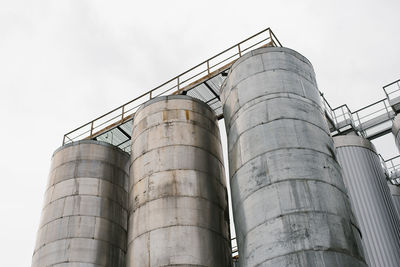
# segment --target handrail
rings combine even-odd
[[[398,171],[400,171],[400,155],[393,157],[386,160],[384,160],[384,162],[386,169],[387,173],[387,177],[390,182],[395,185],[400,185],[400,178],[398,174]]]
[[[384,88],[384,89],[390,86],[399,82],[400,82],[400,79],[397,80],[388,84],[382,87]]]
[[[338,135],[342,127],[346,127],[350,124],[353,130],[359,132],[363,137],[370,138],[368,137],[375,138],[380,134],[374,131],[372,135],[368,130],[380,124],[385,123],[393,118],[396,112],[392,109],[389,97],[387,91],[385,91],[386,97],[368,105],[354,111],[351,111],[349,107],[345,104],[337,107],[333,109],[326,100],[323,94],[321,94],[325,108],[325,109],[331,118],[330,118],[335,125],[333,125],[335,130]],[[385,90],[385,88],[394,84],[399,84],[399,89],[396,91],[400,91],[400,79],[399,79],[383,87]],[[383,132],[387,131],[386,127],[381,129]],[[376,118],[379,118],[378,122],[372,121]],[[347,122],[344,124],[339,124],[342,122]],[[350,128],[342,128],[347,130]],[[345,121],[349,119],[349,122]]]
[[[400,92],[400,79],[397,80],[388,84],[384,86],[383,85],[383,89],[385,93],[388,100],[390,100],[390,95],[397,93],[399,95],[400,95],[399,90]],[[393,84],[394,85],[397,84],[397,88],[396,89],[389,92],[388,89],[390,86],[391,88]]]
[[[259,32],[232,46],[219,53],[171,79],[131,100],[120,106],[65,134],[63,138],[63,145],[67,143],[72,142],[78,139],[85,138],[90,139],[107,129],[112,125],[117,125],[125,122],[132,118],[134,113],[138,107],[146,101],[160,95],[168,94],[172,94],[193,88],[196,84],[196,82],[202,82],[209,78],[211,78],[221,72],[221,68],[225,67],[229,68],[232,63],[245,52],[260,44],[276,46],[283,46],[269,27]],[[246,43],[258,37],[263,39],[251,45],[246,46]],[[211,61],[225,55],[225,58],[224,58],[215,63]],[[232,60],[229,63],[215,70],[216,67],[230,60]],[[189,77],[183,77],[188,74],[189,74],[196,69],[197,72]],[[127,107],[136,101],[140,102],[129,108]],[[232,51],[232,50],[236,50],[233,55],[227,53]],[[205,74],[206,75],[198,79],[195,78]],[[268,33],[266,37],[262,37],[264,33]],[[170,84],[170,85],[167,89],[162,88]],[[76,136],[70,136],[75,133],[76,133]],[[161,89],[164,89],[160,92],[157,92]],[[99,127],[104,127],[99,130],[98,131]],[[110,114],[117,113],[114,115]]]
[[[363,107],[357,110],[356,110],[353,112],[351,113],[356,113],[366,109],[375,105],[386,100],[386,98],[382,98],[384,99],[381,99],[373,103]]]

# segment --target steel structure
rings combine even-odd
[[[197,98],[208,104],[216,113],[222,119],[222,108],[219,96],[221,86],[227,71],[234,62],[245,53],[262,46],[282,46],[270,28],[268,28],[242,41],[210,58],[151,90],[97,118],[65,134],[63,140],[63,144],[65,144],[83,139],[92,139],[107,142],[119,147],[125,151],[130,152],[130,143],[133,117],[140,105],[152,98],[165,95],[184,94]]]
[[[221,86],[229,70],[234,62],[245,53],[260,47],[272,46],[277,47],[282,46],[271,29],[267,28],[208,59],[201,63],[151,90],[97,118],[65,134],[63,138],[63,144],[85,139],[92,139],[107,142],[119,147],[130,154],[130,141],[134,114],[141,104],[157,96],[177,94],[188,95],[206,102],[216,113],[219,119],[223,118],[220,96]],[[345,134],[353,130],[368,140],[372,140],[383,135],[390,133],[394,117],[400,110],[400,79],[382,87],[386,97],[353,112],[346,104],[333,109],[321,92],[321,96],[326,116],[332,136]]]
[[[63,138],[63,145],[81,140],[88,139],[103,141],[114,145],[129,153],[131,148],[131,135],[134,115],[141,104],[157,96],[180,94],[192,96],[206,102],[216,113],[219,119],[223,119],[222,108],[220,98],[221,86],[233,63],[245,53],[260,47],[265,47],[269,46],[278,47],[282,46],[271,29],[267,28],[208,59],[201,63],[151,90],[97,118],[65,134]],[[352,112],[346,104],[335,108],[331,107],[325,97],[321,94],[324,112],[332,136],[340,135],[353,132],[369,140],[376,138],[389,133],[392,127],[392,121],[400,109],[400,79],[383,87],[385,98]],[[386,169],[392,184],[400,185],[400,170],[400,156],[382,162],[382,166]]]
[[[394,118],[399,111],[400,103],[400,79],[383,87],[386,97],[380,100],[355,111],[351,111],[349,107],[345,104],[332,109],[325,98],[322,94],[327,119],[330,125],[330,129],[333,136],[346,134],[352,131],[369,140],[372,140],[391,132],[393,123],[392,122]]]

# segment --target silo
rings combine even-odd
[[[364,138],[354,135],[341,136],[334,137],[334,139],[338,160],[343,169],[344,179],[345,184],[348,190],[352,205],[362,233],[364,247],[367,260],[370,266],[375,267],[386,267],[400,266],[400,222],[391,198],[389,188],[386,181],[386,177],[382,169],[379,158],[372,143]]]
[[[397,114],[393,121],[392,132],[395,138],[395,142],[398,149],[400,152],[400,136],[399,132],[400,128],[400,114]]]
[[[393,201],[393,203],[399,217],[400,217],[400,186],[398,185],[394,185],[389,182],[388,183],[388,184]]]
[[[55,266],[98,266],[125,267],[127,231],[127,199],[129,155],[116,147],[102,142],[88,140],[71,143],[60,148],[53,154],[48,184],[45,196],[44,205],[32,263],[32,267]]]
[[[199,100],[183,95],[172,95],[174,96],[159,97],[146,102],[136,113],[133,126],[130,174],[129,203],[129,222],[127,266],[232,266],[227,195],[219,130],[215,114],[209,106]]]
[[[223,86],[221,96],[228,139],[229,166],[233,211],[238,242],[240,266],[365,266],[359,236],[341,174],[340,167],[335,158],[333,144],[323,112],[312,66],[306,58],[291,49],[267,47],[255,50],[238,59],[233,65]]]

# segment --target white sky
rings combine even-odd
[[[305,56],[313,63],[319,86],[333,107],[346,102],[353,111],[384,97],[382,86],[400,78],[400,0],[310,1],[289,0],[277,1],[124,1],[46,0],[38,1],[0,0],[0,79],[1,153],[0,168],[2,175],[0,201],[0,257],[2,266],[30,266],[39,220],[51,156],[54,150],[61,145],[63,134],[152,88],[249,36],[267,27],[271,27],[283,45],[296,50]],[[380,153],[387,157],[396,155],[393,138],[389,136],[376,142]]]

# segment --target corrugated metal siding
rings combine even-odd
[[[396,209],[399,216],[400,219],[400,186],[396,186],[396,185],[389,184],[389,186],[395,208]]]
[[[397,211],[399,216],[400,216],[400,197],[398,194],[397,196],[393,195],[392,196],[394,205]]]
[[[395,210],[388,186],[377,155],[372,151],[362,147],[354,146],[338,147],[337,152],[338,160],[343,169],[344,175],[344,181],[349,192],[350,198],[363,235],[363,241],[365,252],[371,266],[381,267],[386,266],[391,267],[400,266],[400,222]]]

